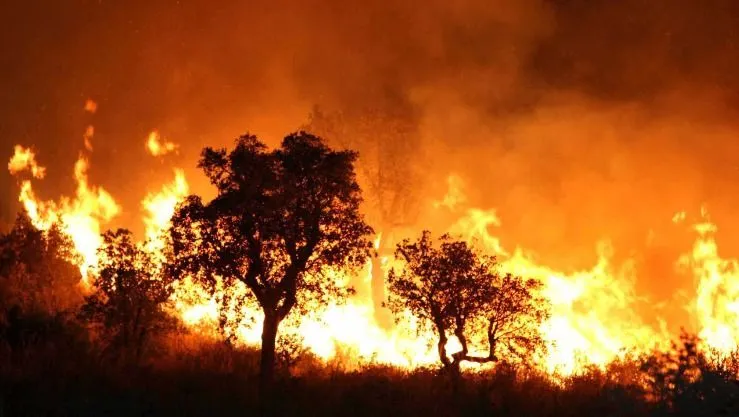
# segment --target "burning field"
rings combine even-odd
[[[419,200],[416,204],[430,216],[444,218],[446,223],[444,231],[471,241],[481,250],[497,257],[503,271],[519,276],[530,277],[542,282],[541,294],[550,306],[552,315],[539,326],[547,347],[547,353],[536,361],[541,369],[556,375],[570,375],[593,365],[604,366],[615,360],[666,348],[679,334],[674,330],[687,325],[704,341],[703,349],[727,355],[735,350],[739,334],[737,260],[721,258],[714,235],[717,229],[705,207],[693,212],[679,211],[671,216],[675,228],[690,228],[695,240],[673,263],[674,268],[689,276],[693,283],[675,303],[688,312],[689,322],[681,322],[667,314],[641,315],[645,304],[654,304],[649,295],[638,293],[636,282],[639,278],[634,259],[614,262],[612,245],[606,240],[596,243],[594,264],[581,270],[559,270],[536,260],[536,255],[521,246],[505,248],[495,233],[502,223],[494,207],[472,207],[467,203],[464,181],[452,172],[447,175],[446,193]],[[332,271],[343,285],[356,287],[360,291],[346,302],[331,301],[321,310],[313,311],[297,325],[286,324],[283,332],[296,334],[307,350],[328,361],[340,350],[359,363],[378,363],[410,368],[433,364],[438,360],[433,333],[418,333],[411,313],[396,323],[388,321],[386,309],[372,297],[373,284],[383,287],[388,270],[402,266],[393,256],[392,243],[386,243],[402,229],[377,230],[374,240],[377,258],[367,263],[364,272]],[[82,289],[88,288],[94,280],[102,238],[101,234],[125,208],[102,184],[94,184],[87,175],[94,156],[92,144],[94,127],[89,126],[84,135],[84,145],[73,168],[76,189],[74,195],[45,200],[38,197],[34,186],[52,173],[43,165],[43,149],[16,145],[8,164],[9,172],[18,178],[19,190],[18,199],[36,227],[44,231],[57,224],[70,237],[78,254]],[[183,168],[172,168],[171,179],[146,195],[139,204],[144,231],[139,245],[163,262],[167,230],[176,207],[191,191]],[[193,280],[183,279],[177,286],[169,301],[170,312],[193,331],[211,337],[217,336],[221,294],[211,295]],[[238,343],[259,346],[262,315],[256,306],[253,311],[232,312],[225,329]],[[153,130],[140,144],[151,157],[164,158],[177,151],[177,146]],[[421,225],[404,224],[402,230],[408,233],[419,233]],[[246,287],[222,288],[223,292],[247,292]],[[85,109],[98,107],[89,100]],[[448,349],[455,351],[453,338]]]
[[[75,0],[36,6],[1,5],[0,50],[8,58],[0,73],[0,135],[7,162],[0,222],[0,289],[0,343],[2,373],[29,358],[18,346],[42,344],[29,315],[30,291],[49,292],[66,307],[39,307],[64,323],[97,359],[109,354],[101,341],[119,317],[98,314],[123,286],[121,269],[157,294],[152,321],[165,330],[161,350],[174,357],[194,346],[226,346],[230,355],[261,351],[260,362],[290,361],[287,380],[298,381],[316,367],[374,379],[378,368],[403,374],[403,387],[417,393],[428,369],[455,369],[495,399],[479,400],[499,411],[505,401],[498,386],[513,366],[519,388],[540,378],[553,404],[592,381],[647,390],[635,404],[663,404],[669,415],[680,407],[676,398],[710,377],[684,369],[710,369],[726,381],[737,381],[739,336],[739,247],[735,184],[739,159],[737,152],[739,9],[732,1],[605,1],[525,0],[398,2],[206,1],[125,2]],[[29,279],[71,266],[75,283],[71,293]],[[143,307],[135,315],[134,330],[119,330],[126,340],[155,338],[139,320]],[[456,380],[429,395],[448,393],[452,410],[466,388]],[[65,245],[47,266],[37,255]],[[322,218],[310,238],[309,214]],[[301,206],[306,201],[325,204],[312,211]],[[720,398],[738,395],[712,388]],[[428,235],[436,244],[424,247]]]

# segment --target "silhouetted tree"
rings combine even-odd
[[[466,242],[453,240],[449,235],[442,236],[436,245],[429,232],[425,231],[416,242],[406,240],[397,245],[396,257],[406,262],[401,272],[391,271],[388,278],[390,294],[389,305],[392,311],[399,313],[407,309],[426,326],[431,326],[438,336],[438,354],[444,368],[457,372],[462,361],[482,363],[497,361],[501,355],[519,360],[529,360],[534,352],[544,347],[538,328],[548,315],[545,301],[536,295],[541,283],[534,280],[527,280],[507,274],[499,274],[495,257],[477,254]],[[445,348],[451,334],[457,338],[461,346],[461,350],[450,355]],[[479,347],[487,353],[483,355],[475,355],[471,353],[473,347]]]
[[[78,258],[69,238],[55,227],[47,231],[38,230],[25,213],[20,213],[11,230],[0,238],[0,331],[12,349],[16,349],[48,336],[51,327],[56,327],[65,316],[79,306],[82,300],[82,293],[79,287],[81,276],[79,269],[74,264]]]
[[[25,213],[20,213],[17,218],[12,229],[0,239],[0,296],[3,301],[2,305],[6,307],[17,305],[25,311],[40,310],[46,313],[58,312],[72,307],[81,300],[81,293],[78,287],[81,277],[79,270],[75,263],[80,258],[75,253],[70,239],[56,227],[44,232],[36,228]]]
[[[260,371],[262,388],[268,388],[273,378],[275,363],[275,346],[279,325],[295,306],[303,306],[310,300],[324,303],[328,296],[342,296],[348,292],[323,273],[330,267],[357,267],[363,264],[372,249],[368,237],[372,232],[359,211],[361,199],[360,189],[355,179],[354,164],[357,154],[352,151],[332,151],[316,136],[301,132],[285,136],[280,148],[269,151],[255,136],[245,135],[239,138],[233,150],[204,148],[199,165],[219,192],[214,199],[205,205],[198,196],[190,196],[175,212],[171,233],[175,257],[172,265],[175,274],[195,276],[214,291],[219,276],[226,289],[239,281],[246,285],[264,313]]]
[[[654,401],[655,415],[690,416],[738,415],[739,409],[739,375],[737,365],[737,354],[727,355],[715,352],[712,357],[706,356],[710,351],[697,336],[682,331],[678,342],[673,342],[670,350],[657,351],[650,355],[642,358],[640,365],[644,378],[642,382],[648,400]]]
[[[392,324],[391,315],[381,309],[386,297],[385,291],[385,273],[382,268],[381,257],[392,255],[398,231],[415,223],[420,211],[421,180],[420,161],[421,143],[414,112],[402,103],[394,103],[381,110],[369,107],[340,112],[327,112],[315,107],[304,130],[316,133],[339,147],[358,150],[361,155],[357,164],[359,177],[369,203],[365,208],[371,222],[382,235],[377,250],[378,256],[372,258],[371,294],[377,322],[384,326]]]
[[[120,359],[127,361],[139,361],[152,338],[168,328],[171,324],[170,315],[162,308],[172,293],[172,280],[153,260],[151,256],[134,242],[131,232],[125,229],[103,233],[103,244],[99,250],[99,263],[93,293],[87,297],[79,315],[86,321],[99,327],[105,338],[108,350]]]

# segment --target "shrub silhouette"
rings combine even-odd
[[[70,240],[57,227],[44,232],[34,227],[26,213],[20,213],[11,230],[0,237],[0,339],[12,353],[15,358],[29,348],[60,342],[64,332],[64,324],[79,306],[82,301],[82,294],[78,285],[81,277],[78,267],[73,264],[76,260]]]
[[[92,294],[86,297],[80,313],[81,318],[98,329],[103,337],[106,354],[125,363],[136,363],[141,359],[153,337],[169,328],[172,323],[171,317],[163,308],[172,291],[171,279],[161,271],[149,254],[138,246],[134,241],[130,231],[123,229],[103,233],[103,244],[99,251],[98,275],[94,281]]]
[[[407,309],[426,326],[434,330],[438,339],[437,347],[440,361],[444,368],[458,372],[460,363],[466,361],[481,363],[497,361],[502,354],[505,359],[529,361],[534,353],[543,349],[544,345],[539,333],[539,326],[547,317],[546,302],[535,294],[540,286],[539,282],[496,272],[497,263],[494,257],[479,255],[466,242],[454,240],[448,235],[440,236],[438,244],[432,240],[430,232],[425,231],[417,241],[406,240],[397,245],[396,257],[406,262],[401,272],[391,271],[388,279],[390,292],[389,305],[394,312],[399,313]],[[461,350],[450,354],[445,347],[451,335],[455,336],[461,345]],[[485,355],[474,355],[471,351],[472,346],[483,347]],[[477,335],[484,335],[481,341]]]
[[[0,308],[6,313],[13,307],[24,313],[42,313],[48,315],[77,308],[82,298],[78,287],[81,277],[79,270],[75,263],[78,259],[69,239],[62,231],[55,227],[47,231],[37,230],[26,213],[18,214],[12,229],[0,238],[0,298],[3,302]]]
[[[715,355],[711,358],[701,347],[701,340],[696,336],[683,331],[678,342],[674,342],[670,350],[663,352],[656,352],[641,360],[641,369],[645,378],[645,397],[655,404],[655,414],[662,415],[693,416],[734,415],[739,414],[739,369],[736,365],[736,354],[731,356]]]

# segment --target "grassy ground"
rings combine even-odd
[[[455,390],[449,378],[432,369],[407,371],[381,366],[367,366],[348,370],[339,363],[324,365],[308,358],[297,363],[291,373],[283,372],[276,386],[275,414],[281,416],[552,416],[688,416],[739,415],[739,408],[734,408],[738,386],[733,378],[712,373],[700,383],[681,385],[660,401],[649,401],[648,391],[635,384],[643,376],[636,363],[617,364],[606,371],[594,370],[586,374],[555,383],[549,377],[533,372],[502,368],[482,374],[467,375]],[[245,416],[257,414],[258,404],[256,371],[258,355],[257,351],[233,349],[218,343],[194,345],[179,343],[176,348],[161,349],[142,366],[122,366],[103,361],[90,344],[75,342],[67,345],[40,345],[25,349],[22,353],[2,350],[0,366],[0,416]]]

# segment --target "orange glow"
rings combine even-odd
[[[97,103],[91,99],[87,99],[85,103],[84,110],[90,113],[95,113],[97,110]]]
[[[84,144],[86,150],[91,152],[93,150],[92,143],[92,139],[94,135],[94,126],[90,125],[91,126],[88,126],[83,136]]]
[[[158,131],[155,130],[150,133],[147,140],[146,144],[146,148],[151,155],[156,156],[162,156],[172,152],[176,152],[178,148],[176,144],[162,139]]]
[[[174,169],[175,178],[171,183],[166,185],[157,193],[152,193],[147,195],[142,202],[142,204],[145,214],[143,220],[146,227],[146,239],[152,242],[157,242],[161,237],[161,233],[165,231],[168,226],[177,204],[188,195],[189,187],[184,172],[180,169]],[[163,245],[163,241],[156,244]]]
[[[11,174],[16,174],[24,170],[30,170],[34,178],[43,179],[46,172],[46,168],[37,164],[34,153],[31,149],[22,147],[21,145],[16,145],[14,149],[14,154],[11,158],[8,164],[8,169]]]
[[[87,178],[88,160],[81,154],[74,167],[74,175],[77,185],[74,198],[63,196],[57,201],[44,201],[37,198],[30,180],[25,180],[21,182],[19,199],[36,227],[46,230],[56,223],[62,225],[62,229],[70,236],[76,249],[83,259],[80,270],[85,281],[89,278],[90,271],[97,263],[97,251],[102,241],[101,235],[102,230],[101,225],[111,220],[120,212],[120,207],[112,196],[103,188],[90,185]]]
[[[692,226],[698,235],[691,252],[682,256],[679,260],[677,265],[691,270],[696,281],[696,298],[692,308],[700,329],[699,336],[709,348],[716,350],[720,354],[728,354],[735,350],[739,341],[739,261],[735,259],[723,259],[718,252],[718,246],[714,237],[718,228],[711,221],[707,211],[704,207],[701,211],[700,221]]]
[[[592,267],[577,271],[559,271],[536,261],[535,255],[520,247],[506,248],[494,232],[502,223],[495,210],[469,206],[461,179],[450,174],[446,196],[426,199],[427,208],[454,215],[448,231],[471,241],[477,249],[498,256],[501,271],[538,279],[543,283],[542,294],[551,304],[551,317],[539,327],[548,345],[548,352],[537,359],[541,368],[553,374],[566,375],[578,372],[586,365],[603,366],[627,353],[638,353],[666,345],[673,336],[666,329],[666,318],[657,318],[658,328],[648,325],[637,312],[636,274],[632,261],[615,267],[610,242],[602,241],[596,247],[596,260]],[[299,335],[307,349],[326,361],[341,354],[359,363],[376,362],[408,367],[437,363],[434,333],[419,330],[415,319],[408,312],[393,328],[385,329],[376,322],[373,303],[369,295],[352,297],[344,303],[334,302],[305,316],[299,324],[287,319],[280,331]],[[693,308],[700,333],[709,347],[728,352],[736,346],[739,332],[739,261],[721,259],[713,236],[716,228],[704,210],[698,223],[693,227],[698,236],[691,252],[678,259],[679,265],[688,268],[696,280]],[[21,179],[19,200],[37,228],[45,229],[59,223],[71,237],[76,249],[82,256],[81,271],[85,280],[93,279],[101,230],[123,209],[104,188],[90,184],[88,176],[89,159],[81,154],[73,167],[77,187],[74,197],[61,196],[58,200],[42,200],[36,195],[31,179]],[[238,313],[235,302],[219,312],[219,300],[227,290],[233,300],[249,295],[244,285],[218,291],[212,296],[189,277],[178,282],[170,304],[171,311],[196,332],[216,334],[220,313],[227,317],[225,332],[244,344],[259,344],[261,315],[256,305],[247,303]],[[141,202],[145,232],[142,246],[161,260],[166,243],[164,234],[176,206],[190,191],[184,170],[174,168],[172,180],[146,195]],[[37,163],[35,152],[18,145],[8,165],[9,171],[16,176],[27,170],[35,180],[42,179],[47,171]],[[178,148],[173,142],[163,142],[155,130],[148,138],[147,147],[155,157]],[[384,256],[379,264],[385,274],[390,268],[402,266],[398,261]],[[342,285],[352,281],[346,271],[332,271],[331,276]],[[365,281],[370,281],[373,264],[368,262],[362,274]],[[677,225],[687,219],[687,212],[680,212],[672,218]],[[379,230],[373,245],[377,250],[381,245],[383,232]],[[448,346],[453,353],[457,340],[451,337]]]

